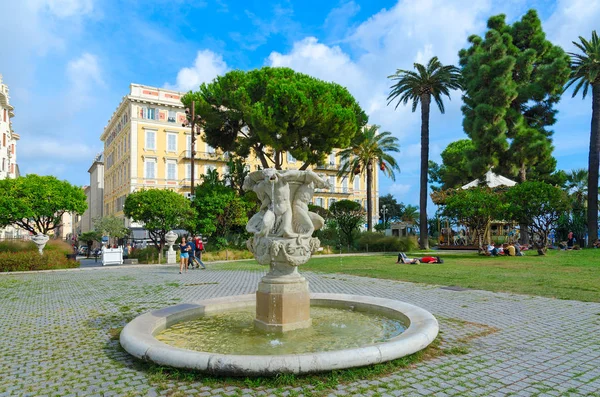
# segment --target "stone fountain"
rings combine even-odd
[[[134,356],[157,364],[218,374],[239,376],[272,375],[283,373],[307,373],[362,366],[391,360],[414,353],[424,348],[434,340],[438,332],[438,321],[428,312],[416,306],[393,300],[363,296],[319,293],[310,294],[307,280],[298,273],[298,266],[307,262],[320,245],[319,240],[312,237],[313,232],[324,225],[323,218],[307,209],[315,188],[328,188],[328,183],[324,178],[311,171],[265,169],[250,173],[245,180],[243,189],[255,191],[261,203],[259,211],[248,221],[247,230],[253,234],[246,244],[259,263],[269,266],[269,271],[261,280],[255,294],[225,297],[181,304],[143,314],[127,324],[121,333],[120,342],[124,349]],[[229,334],[218,344],[213,342],[199,350],[192,346],[183,345],[166,335],[171,331],[176,334],[178,327],[190,327],[181,331],[186,343],[196,331],[200,340],[204,339],[202,333],[214,328],[195,328],[198,321],[214,321],[223,325],[216,334],[220,338],[226,329]],[[327,323],[329,316],[318,310],[333,310],[343,323],[343,328],[359,327],[359,317],[363,316],[362,324],[372,325],[371,316],[365,322],[364,315],[377,316],[378,328],[370,328],[378,337],[356,343],[357,337],[371,332],[356,328],[357,332],[349,337],[338,333],[339,324]],[[313,342],[290,353],[279,353],[271,348],[288,336],[299,345],[323,335],[321,329],[329,333],[329,340],[339,341],[346,337],[344,344],[321,345],[315,350]],[[236,316],[244,311],[254,310],[253,323],[242,332]],[[318,331],[312,329],[311,310],[318,314]],[[250,334],[259,339],[251,339],[252,352],[247,352],[245,338]],[[403,324],[397,333],[384,332],[391,325]],[[244,344],[242,351],[229,348],[236,343]],[[175,346],[164,342],[173,341]],[[226,318],[232,312],[235,316]]]
[[[306,171],[265,169],[250,173],[245,179],[244,190],[254,190],[262,204],[259,212],[252,217],[247,226],[247,230],[255,235],[247,241],[247,246],[260,264],[269,265],[271,269],[259,284],[256,296],[256,315],[255,324],[258,328],[271,332],[284,332],[311,326],[309,283],[298,272],[298,266],[307,262],[320,245],[319,239],[312,237],[313,232],[324,226],[324,219],[317,214],[308,210],[308,204],[311,200],[315,188],[329,188],[328,181],[311,171]]]

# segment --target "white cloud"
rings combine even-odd
[[[52,14],[60,18],[65,18],[90,14],[94,9],[93,0],[42,0],[41,2],[48,10]]]
[[[572,44],[573,41],[579,41],[577,37],[582,36],[587,39],[591,39],[591,34],[593,30],[600,30],[598,22],[600,19],[600,1],[596,0],[558,0],[555,11],[544,24],[548,38],[556,44],[561,45],[567,51],[575,51],[576,49]]]
[[[71,83],[76,90],[83,93],[87,92],[93,84],[100,85],[105,85],[102,76],[101,69],[99,65],[97,56],[89,53],[83,53],[80,57],[70,61],[67,66],[67,75]]]
[[[166,88],[182,91],[197,90],[201,83],[209,82],[219,75],[223,74],[229,70],[229,68],[221,56],[209,50],[198,51],[193,67],[185,67],[180,70],[177,75],[176,84],[172,85],[167,83],[165,85]]]
[[[92,103],[98,96],[94,89],[107,87],[102,77],[102,72],[96,55],[84,52],[81,56],[68,62],[66,69],[66,73],[70,86],[64,99],[67,106],[68,113],[72,115],[77,111]]]
[[[411,184],[405,184],[393,183],[388,187],[387,192],[395,196],[399,199],[401,199],[405,196],[407,195],[411,188]]]

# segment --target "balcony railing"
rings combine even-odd
[[[337,187],[335,188],[323,189],[319,188],[315,189],[315,193],[323,193],[338,194],[349,195],[353,193],[353,189],[346,187]]]
[[[195,159],[213,161],[218,161],[225,162],[229,161],[230,157],[228,153],[206,152],[195,151]],[[182,152],[181,157],[187,159],[191,159],[192,155],[190,150],[186,150]]]
[[[315,169],[334,170],[335,170],[339,169],[337,165],[333,163],[329,163],[327,164],[317,164],[315,167]]]

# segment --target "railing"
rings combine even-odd
[[[220,161],[225,162],[229,161],[230,155],[227,153],[207,152],[203,152],[195,151],[195,159],[214,161]],[[187,159],[191,159],[192,155],[190,150],[186,150],[182,152],[181,157]]]
[[[338,170],[340,168],[335,164],[330,163],[328,164],[317,164],[314,169],[334,170]]]
[[[338,188],[336,187],[337,188],[333,188],[325,189],[319,188],[315,189],[315,193],[321,193],[340,194],[349,195],[353,193],[352,189],[345,187]]]

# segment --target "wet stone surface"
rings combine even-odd
[[[177,274],[177,267],[147,266],[6,275],[0,277],[0,396],[299,396],[303,395],[444,396],[505,396],[600,396],[600,304],[470,290],[459,292],[432,286],[338,275],[320,275],[305,273],[312,291],[376,296],[404,301],[421,307],[433,313],[439,320],[445,349],[463,349],[462,354],[448,354],[374,380],[364,380],[340,385],[325,392],[316,392],[310,386],[298,387],[263,388],[224,386],[198,380],[169,380],[147,372],[119,347],[116,333],[127,321],[146,311],[187,301],[254,292],[262,273],[250,271],[229,271],[214,269]]]

